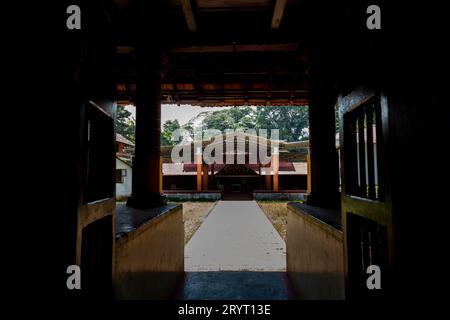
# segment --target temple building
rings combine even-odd
[[[170,156],[174,147],[160,147],[163,161],[163,189],[169,191],[179,190],[184,191],[220,191],[227,194],[232,193],[246,194],[250,195],[254,192],[266,190],[277,191],[281,190],[288,191],[307,192],[307,167],[308,141],[289,143],[282,141],[277,141],[278,154],[272,154],[271,147],[274,143],[272,140],[243,133],[237,133],[229,141],[224,133],[221,139],[223,143],[221,157],[217,158],[211,163],[202,158],[202,163],[200,171],[196,162],[186,163],[172,163]],[[196,147],[193,141],[190,145],[175,147],[179,150],[188,150],[192,156]],[[218,147],[215,141],[211,142],[209,140],[202,143],[202,150]],[[261,146],[267,150],[267,158],[263,164],[259,154]],[[271,162],[275,156],[279,167],[274,170]],[[232,150],[226,150],[231,140]],[[238,151],[238,145],[243,147],[243,151]]]
[[[119,133],[116,133],[116,166],[115,173],[116,183],[115,194],[117,200],[125,200],[131,195],[132,189],[132,159],[134,152],[134,143],[127,139]]]

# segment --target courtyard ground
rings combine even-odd
[[[273,225],[284,241],[286,241],[287,212],[287,203],[291,202],[293,201],[257,201],[258,204],[267,217]]]
[[[296,298],[286,273],[286,244],[254,200],[242,201],[221,201],[216,203],[209,214],[187,244],[185,248],[185,278],[176,295],[176,299],[191,300],[206,299],[273,300],[283,300]]]
[[[225,271],[259,271],[284,272],[286,268],[285,243],[254,200],[242,201],[220,201],[216,204],[211,212],[192,237],[185,247],[185,271],[194,272]]]
[[[183,202],[183,218],[185,234],[185,244],[191,239],[193,235],[197,230],[206,218],[215,204],[215,202]]]

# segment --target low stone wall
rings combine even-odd
[[[345,299],[344,264],[343,234],[340,228],[340,218],[338,212],[308,206],[298,203],[288,204],[286,251],[287,249],[287,272],[300,299],[307,299],[336,300]]]
[[[255,200],[288,200],[292,201],[297,200],[306,200],[307,194],[306,192],[302,192],[296,191],[297,192],[287,191],[285,192],[281,191],[277,192],[257,191],[253,191],[253,196]]]
[[[117,238],[116,243],[115,287],[115,298],[120,299],[167,299],[171,297],[184,271],[184,234],[182,205],[167,205],[163,207],[147,210],[139,210],[127,208],[119,208],[116,229]]]
[[[222,192],[220,191],[204,191],[200,192],[192,191],[164,191],[164,195],[165,194],[168,201],[188,201],[197,200],[213,201],[217,201],[221,199],[222,197]]]

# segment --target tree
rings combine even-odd
[[[167,146],[174,145],[179,141],[174,141],[172,140],[173,132],[176,130],[181,128],[179,123],[177,119],[173,120],[167,120],[163,125],[163,130],[161,133],[161,145],[163,146]]]
[[[116,123],[116,132],[122,135],[129,140],[133,142],[135,142],[135,119],[131,117],[132,113],[130,111],[126,110],[124,106],[118,106],[117,108]]]
[[[176,129],[184,129],[188,132],[182,137],[183,144],[192,141],[194,129],[202,124],[202,130],[213,129],[218,130],[224,133],[228,128],[233,130],[240,129],[246,130],[253,129],[267,129],[270,136],[270,129],[279,129],[279,139],[285,140],[289,142],[302,140],[308,138],[308,111],[307,107],[289,106],[267,106],[259,107],[255,110],[249,107],[232,108],[211,112],[212,111],[203,112],[192,118],[189,122],[180,127],[178,120],[168,120],[164,123],[161,135],[161,145],[175,145],[181,141],[172,141],[173,133]]]
[[[308,137],[308,111],[307,107],[291,106],[264,106],[260,107],[257,107],[256,114],[256,124],[255,129],[268,129],[268,136],[270,133],[270,129],[279,129],[279,138],[289,142],[303,140]]]
[[[255,120],[255,114],[251,107],[242,107],[240,108],[233,108],[215,111],[209,115],[204,118],[203,123],[204,129],[214,129],[219,130],[223,132],[227,129],[253,129],[256,123]]]

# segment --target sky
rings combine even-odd
[[[186,123],[192,118],[202,112],[208,111],[212,111],[221,110],[227,109],[227,107],[203,107],[187,105],[179,105],[181,106],[173,105],[162,105],[161,112],[161,123],[163,124],[165,121],[170,120],[178,119],[180,125],[184,125]]]
[[[203,107],[187,105],[182,105],[178,106],[176,105],[172,105],[162,104],[161,109],[161,126],[168,120],[173,120],[178,119],[180,125],[184,125],[192,118],[202,112],[207,111],[223,110],[231,107]],[[135,118],[135,108],[132,104],[124,108],[132,113],[132,117]]]

